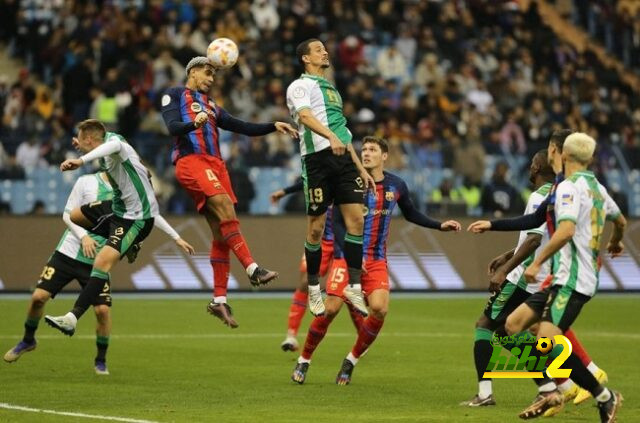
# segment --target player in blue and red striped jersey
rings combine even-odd
[[[194,57],[186,67],[187,81],[184,87],[171,88],[161,97],[162,115],[171,135],[176,137],[171,159],[176,167],[176,178],[195,201],[197,209],[207,220],[213,235],[210,257],[214,276],[214,297],[208,305],[207,310],[233,329],[238,326],[226,301],[229,267],[229,251],[232,250],[245,269],[252,284],[256,286],[268,283],[277,277],[278,273],[258,266],[254,260],[240,229],[234,206],[236,200],[225,164],[221,156],[218,128],[251,136],[265,135],[277,131],[297,137],[297,131],[290,125],[284,122],[264,123],[249,123],[236,118],[217,105],[208,94],[213,83],[215,70],[206,57]]]
[[[423,227],[445,231],[460,231],[460,224],[456,221],[450,220],[443,223],[432,219],[417,210],[410,198],[407,185],[400,177],[384,171],[384,163],[388,155],[388,144],[384,139],[373,137],[364,137],[362,149],[362,163],[376,182],[376,189],[372,192],[368,191],[365,197],[365,214],[363,244],[363,259],[362,288],[370,309],[369,317],[362,322],[355,345],[343,362],[336,380],[337,384],[344,385],[350,382],[353,369],[359,358],[373,343],[382,327],[388,309],[389,297],[389,282],[386,257],[386,242],[389,234],[392,212],[397,204],[405,219],[410,222]],[[327,283],[325,305],[325,315],[316,317],[310,326],[303,351],[292,374],[292,380],[300,384],[304,383],[313,353],[326,334],[328,328],[344,302],[343,291],[348,282],[347,265],[338,248],[339,253],[335,255]],[[340,233],[345,231],[338,210],[334,210],[334,240],[342,240]]]

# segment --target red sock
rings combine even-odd
[[[219,226],[225,242],[227,245],[234,253],[245,269],[254,262],[245,240],[240,231],[239,225],[239,221],[235,219],[220,222]]]
[[[352,322],[354,325],[356,329],[357,333],[359,333],[365,320],[363,316],[358,312],[355,309],[349,302],[345,302],[348,308]]]
[[[374,342],[379,332],[383,325],[384,320],[378,320],[371,314],[363,323],[359,332],[357,340],[351,352],[355,358],[359,358],[364,351],[368,349],[370,345]]]
[[[570,329],[565,331],[564,335],[568,338],[572,345],[572,351],[581,361],[585,367],[589,365],[592,361],[590,357],[578,339],[573,331]]]
[[[229,248],[225,242],[213,240],[210,252],[210,262],[213,269],[214,289],[214,297],[226,296],[227,292],[228,280],[230,267],[229,256]]]
[[[314,318],[308,331],[307,337],[305,343],[301,356],[305,359],[310,360],[313,353],[326,334],[329,326],[332,320],[329,319],[323,316],[319,316]]]
[[[295,336],[297,333],[306,310],[307,305],[308,293],[296,289],[293,295],[292,302],[290,308],[289,316],[288,321],[288,334]]]

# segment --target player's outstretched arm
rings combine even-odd
[[[195,250],[189,243],[182,239],[175,229],[160,215],[157,215],[154,220],[154,225],[160,229],[173,239],[180,248],[187,254],[192,255],[195,253]]]
[[[491,277],[497,269],[509,260],[515,254],[515,249],[513,249],[501,254],[493,259],[491,261],[488,266],[488,276]]]
[[[228,113],[225,109],[218,107],[217,122],[218,127],[233,132],[243,134],[249,136],[262,136],[277,131],[291,136],[297,139],[298,135],[297,130],[289,124],[284,122],[262,123],[254,123],[245,121],[237,118]]]
[[[568,242],[570,241],[574,234],[576,225],[572,220],[561,220],[558,225],[555,232],[549,241],[538,254],[530,266],[525,271],[524,276],[528,284],[529,283],[536,283],[536,277],[540,270],[541,265],[554,255],[558,251]]]
[[[400,186],[400,194],[397,203],[405,219],[410,222],[422,227],[444,231],[459,231],[461,227],[457,221],[449,220],[443,223],[429,217],[418,210],[413,203],[409,195],[408,188],[404,182]]]
[[[489,291],[494,292],[499,290],[501,285],[505,280],[508,274],[519,265],[534,253],[541,244],[542,238],[541,234],[529,234],[518,250],[506,262],[496,269],[490,277],[489,284]]]
[[[275,191],[270,194],[270,199],[272,204],[276,205],[279,201],[281,199],[285,196],[293,193],[302,191],[304,187],[304,183],[301,179],[300,181],[292,185],[282,189]]]
[[[482,220],[476,221],[470,224],[466,230],[475,233],[482,233],[486,231],[518,231],[536,228],[545,223],[545,218],[547,207],[549,203],[549,198],[548,196],[533,213],[522,216],[506,219],[501,219],[489,221],[487,220]]]
[[[69,159],[64,161],[60,166],[61,171],[74,170],[89,162],[120,152],[122,144],[121,142],[105,142],[84,155],[77,159]],[[74,144],[76,141],[74,138]]]

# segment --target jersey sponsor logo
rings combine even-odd
[[[561,198],[561,204],[564,205],[571,205],[573,202],[573,195],[569,194],[563,194]]]
[[[197,113],[198,113],[202,111],[202,107],[199,103],[195,102],[191,104],[190,108],[192,112]]]
[[[563,294],[558,294],[556,298],[555,305],[555,307],[559,310],[561,310],[565,308],[567,304],[569,298],[567,295]]]
[[[304,88],[300,87],[296,87],[293,91],[293,97],[296,98],[302,98],[306,95],[306,91]]]
[[[117,236],[122,236],[124,233],[124,228],[122,227],[117,227],[114,233]]]
[[[170,104],[171,100],[171,99],[170,95],[166,94],[162,96],[161,103],[162,107],[165,107]]]

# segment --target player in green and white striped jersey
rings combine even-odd
[[[623,251],[622,240],[626,223],[617,206],[604,188],[587,168],[592,159],[596,144],[593,138],[583,133],[573,133],[566,138],[562,150],[565,178],[557,187],[554,207],[556,230],[545,247],[541,250],[524,274],[527,282],[533,283],[543,264],[553,257],[553,277],[552,286],[542,291],[546,295],[540,300],[541,318],[538,336],[552,339],[569,329],[578,316],[582,308],[595,294],[598,286],[601,237],[606,219],[615,220],[614,231],[607,248],[614,257]],[[575,354],[571,354],[563,366],[572,370],[571,379],[592,394],[596,400],[602,422],[614,422],[622,400],[621,395],[602,386]]]
[[[343,292],[357,311],[366,316],[368,312],[363,299],[360,282],[362,264],[363,216],[364,189],[375,186],[375,182],[362,165],[352,145],[352,135],[346,126],[347,121],[344,115],[342,98],[332,83],[325,78],[325,71],[330,65],[329,56],[322,42],[316,39],[309,39],[299,44],[295,52],[305,71],[299,78],[291,83],[287,90],[287,106],[298,127],[302,160],[302,173],[308,220],[305,244],[305,256],[307,264],[307,278],[309,286],[309,309],[316,316],[323,315],[325,311],[319,284],[319,272],[322,254],[321,249],[321,239],[325,224],[327,208],[332,204],[338,205],[346,223],[344,254],[348,267],[349,285]]]
[[[109,271],[130,249],[144,240],[153,228],[154,219],[158,214],[158,206],[149,177],[148,171],[133,148],[118,134],[107,132],[103,124],[97,120],[89,119],[78,124],[78,137],[73,139],[74,146],[85,154],[81,158],[65,160],[60,167],[62,171],[74,170],[87,163],[99,159],[104,167],[113,190],[112,214],[103,219],[104,211],[100,204],[85,204],[81,208],[72,211],[71,218],[74,223],[103,236],[108,241],[95,258],[90,280],[83,289],[72,311],[63,316],[45,316],[45,321],[50,325],[68,335],[73,335],[78,320],[109,284]]]
[[[92,267],[96,253],[106,242],[105,238],[87,231],[71,221],[70,213],[84,204],[91,203],[102,203],[109,204],[108,210],[109,214],[113,191],[104,172],[81,176],[76,182],[67,201],[63,215],[63,220],[68,227],[63,234],[55,250],[44,267],[37,285],[32,295],[27,314],[23,339],[3,356],[6,362],[15,362],[23,354],[36,348],[35,332],[47,301],[52,298],[75,278],[84,287],[88,282],[91,276]],[[110,289],[103,292],[93,304],[98,322],[96,332],[97,355],[94,362],[96,374],[107,375],[106,356],[111,328],[111,319],[110,314],[111,298]],[[162,217],[158,216],[154,223],[175,240],[179,246],[190,254],[193,250]]]

